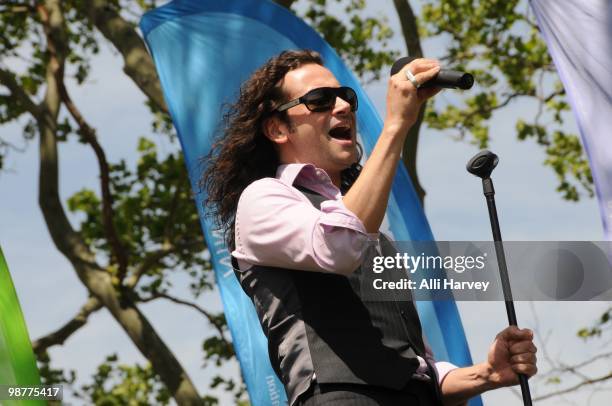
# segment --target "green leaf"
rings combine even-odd
[[[120,364],[116,353],[106,357],[105,362],[98,366],[96,373],[92,377],[92,382],[81,386],[80,390],[77,390],[77,396],[87,400],[87,404],[102,405],[115,405],[144,406],[153,404],[158,405],[166,405],[170,403],[171,394],[161,381],[159,377],[153,370],[150,364],[143,366],[138,364],[132,365]]]

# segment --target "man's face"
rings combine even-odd
[[[330,110],[322,112],[311,112],[303,103],[286,110],[291,126],[280,125],[281,131],[286,131],[287,137],[279,146],[283,163],[310,163],[326,171],[334,181],[339,180],[340,172],[354,163],[357,159],[355,114],[351,110],[350,104],[337,96],[334,107]],[[299,98],[311,90],[321,87],[340,87],[339,83],[331,72],[323,66],[315,64],[307,64],[286,74],[281,85],[287,101]]]

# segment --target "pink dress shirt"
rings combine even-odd
[[[288,164],[279,166],[275,178],[265,178],[255,181],[245,189],[240,197],[236,214],[235,231],[235,249],[231,254],[237,259],[240,270],[245,270],[254,265],[263,265],[305,271],[329,272],[347,274],[353,271],[360,265],[367,243],[378,240],[378,233],[368,234],[361,220],[344,206],[341,193],[324,171],[309,164]],[[426,344],[426,357],[430,364],[434,364],[440,384],[450,370],[458,368],[447,362],[435,362],[431,348]],[[321,203],[321,210],[316,209],[305,195],[292,185],[303,186],[329,199]],[[418,357],[421,364],[416,373],[425,375],[428,366],[422,358]]]

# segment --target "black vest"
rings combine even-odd
[[[424,358],[425,351],[422,339],[422,330],[418,315],[410,296],[403,291],[396,294],[396,300],[389,300],[389,290],[381,294],[380,300],[376,300],[375,291],[371,287],[372,278],[359,268],[349,276],[321,272],[299,271],[263,266],[254,266],[247,270],[236,272],[243,289],[253,301],[264,331],[268,339],[269,355],[273,368],[285,386],[290,406],[302,392],[307,390],[314,371],[318,383],[343,383],[364,384],[396,389],[404,388],[419,366],[418,355]],[[313,192],[299,188],[318,209],[325,198]],[[398,279],[399,272],[384,272],[376,276],[386,280]],[[378,255],[374,244],[367,249],[365,263],[368,255]],[[390,244],[382,244],[383,255],[395,256],[395,251],[386,253]],[[362,300],[364,289],[368,289],[368,301]]]

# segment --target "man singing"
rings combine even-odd
[[[290,405],[459,405],[485,391],[518,383],[518,373],[533,376],[537,370],[532,331],[509,327],[499,333],[492,344],[486,362],[463,368],[436,361],[424,340],[419,319],[413,303],[409,298],[366,300],[362,297],[363,263],[378,249],[379,229],[385,213],[392,183],[405,139],[423,103],[437,93],[438,89],[419,89],[419,85],[433,78],[440,70],[439,62],[428,59],[415,59],[389,79],[385,122],[376,145],[363,168],[359,164],[360,148],[356,140],[356,115],[358,100],[354,90],[339,83],[315,51],[284,51],[268,61],[243,84],[239,97],[228,113],[225,133],[215,146],[202,181],[208,192],[207,203],[225,231],[240,283],[254,303],[268,341],[272,366],[284,385]]]

